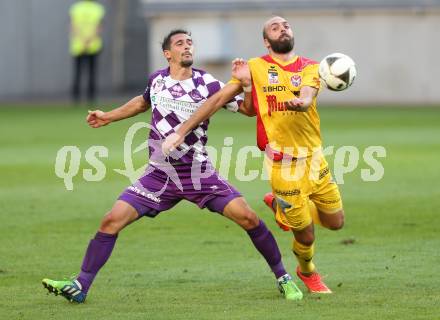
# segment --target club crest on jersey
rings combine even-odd
[[[275,67],[276,66],[270,66],[270,68],[268,70],[268,80],[269,84],[278,84],[279,82],[278,73]]]
[[[203,99],[203,98],[199,92],[195,89],[190,92],[189,91],[189,96],[196,102],[198,102]]]
[[[182,97],[185,93],[183,89],[180,85],[181,84],[177,84],[175,85],[169,89],[170,92],[173,97],[176,98]]]
[[[154,83],[152,88],[154,93],[156,94],[160,92],[162,89],[165,83],[165,80],[164,79],[160,79],[158,80]]]
[[[301,83],[301,79],[302,80],[300,75],[293,75],[291,78],[291,82],[293,86],[298,87],[299,87]]]

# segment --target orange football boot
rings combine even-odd
[[[322,280],[320,275],[316,272],[314,272],[309,276],[303,275],[300,270],[299,265],[296,270],[297,275],[303,282],[308,289],[310,293],[320,293],[329,294],[333,292],[326,286]]]
[[[274,205],[275,198],[273,194],[272,193],[268,193],[264,196],[263,200],[266,205],[271,209],[275,216],[276,212],[276,208],[275,210]],[[285,231],[290,231],[291,229],[290,227],[282,223],[275,219],[275,220],[281,229]]]

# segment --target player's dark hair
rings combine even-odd
[[[170,50],[171,42],[171,37],[177,34],[185,34],[189,36],[191,36],[191,33],[183,29],[173,29],[175,30],[171,30],[164,38],[161,45],[162,45],[162,49],[163,51],[168,50]]]

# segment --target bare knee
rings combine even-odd
[[[118,217],[113,211],[109,211],[104,217],[101,222],[100,228],[99,231],[105,233],[111,234],[115,234],[122,230],[121,225],[120,227],[121,224]]]
[[[113,207],[104,217],[101,222],[99,230],[101,232],[111,234],[116,234],[122,230],[123,228],[139,218],[138,214],[135,208],[123,201],[117,200]]]
[[[259,226],[259,219],[255,212],[247,206],[243,206],[243,207],[235,209],[232,214],[229,214],[228,218],[229,218],[246,230],[251,230]]]
[[[329,226],[330,231],[331,230],[335,230],[334,231],[342,229],[344,225],[344,216],[342,216],[338,221],[338,222]]]
[[[320,218],[322,223],[325,228],[332,230],[339,230],[343,228],[344,224],[344,211],[341,209],[340,211],[331,214],[325,213],[320,212]]]
[[[134,209],[124,210],[118,210],[119,208],[114,207],[111,211],[106,214],[102,220],[99,231],[110,234],[116,234],[120,232],[123,228],[132,222],[137,219],[137,215]]]
[[[228,203],[223,212],[223,215],[236,223],[246,230],[250,230],[258,227],[260,220],[254,211],[253,211],[242,197],[233,200]]]
[[[341,210],[340,211],[335,214],[334,213],[334,218],[329,226],[329,229],[332,230],[339,230],[343,228],[344,224],[344,212],[345,211]]]
[[[256,213],[251,210],[244,210],[242,214],[241,214],[236,222],[244,229],[246,230],[250,230],[255,228],[258,227],[260,221]]]
[[[306,228],[302,230],[298,231],[294,231],[294,236],[296,240],[297,241],[304,245],[309,246],[310,246],[314,243],[315,237],[314,232],[313,225],[311,225]]]

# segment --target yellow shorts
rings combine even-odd
[[[270,160],[266,157],[265,161],[268,172],[273,193],[277,202],[277,206],[276,219],[280,222],[291,227],[294,230],[301,230],[308,226],[312,221],[309,206],[309,200],[313,201],[319,211],[330,214],[338,211],[342,209],[342,201],[338,187],[333,180],[329,169],[328,164],[323,155],[317,157],[310,157],[299,159],[295,159],[289,162],[275,161]]]

